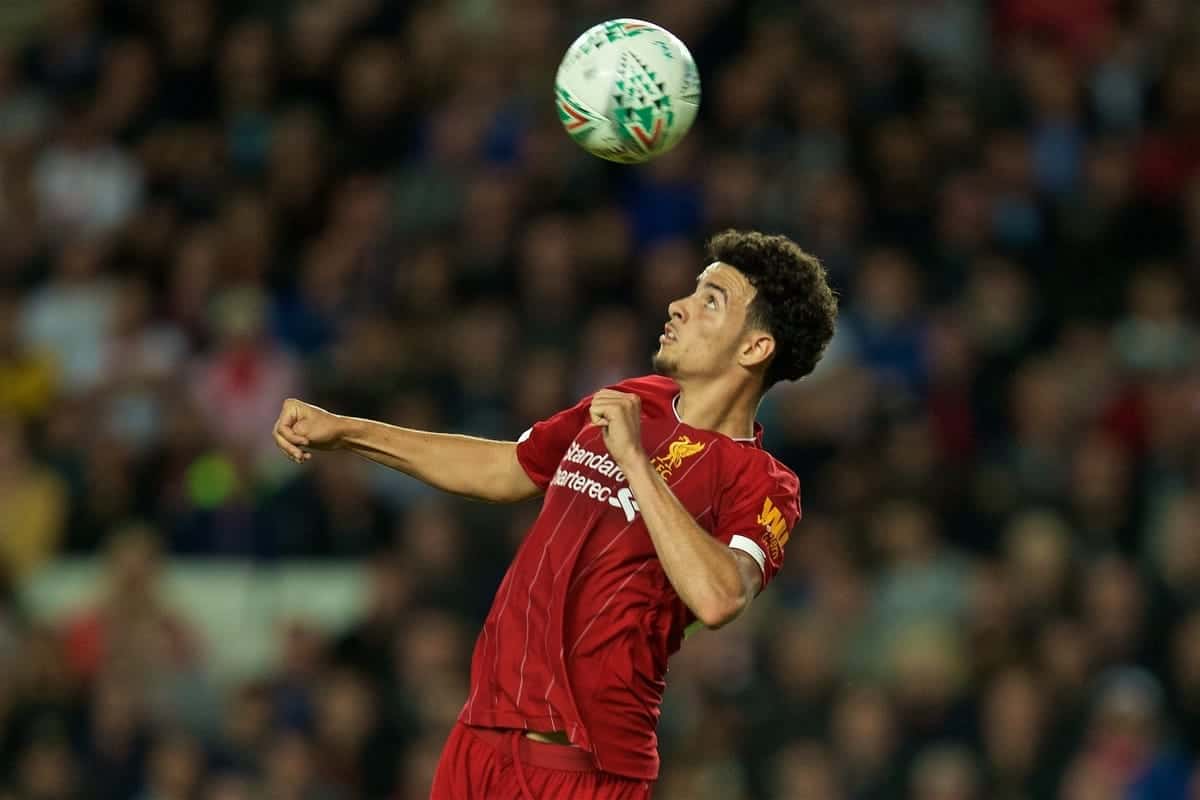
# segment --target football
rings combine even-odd
[[[690,52],[678,38],[660,26],[641,20],[622,18],[598,24],[581,35],[568,49],[557,72],[555,92],[558,115],[567,133],[587,152],[610,161],[628,164],[648,161],[674,148],[692,127],[701,101],[699,74]]]

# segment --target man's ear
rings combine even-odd
[[[767,363],[775,352],[775,341],[773,336],[765,331],[753,330],[745,338],[739,352],[739,363],[744,367],[750,368]]]

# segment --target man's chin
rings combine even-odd
[[[677,365],[670,359],[664,356],[661,350],[652,357],[652,368],[655,373],[667,377],[675,378],[677,370],[676,369]]]

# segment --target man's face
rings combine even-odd
[[[654,371],[672,378],[714,377],[737,368],[739,352],[745,340],[747,314],[757,291],[745,276],[732,266],[715,261],[699,275],[694,293],[670,303],[668,308],[670,318],[660,339],[660,345],[653,359]]]

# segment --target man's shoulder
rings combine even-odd
[[[795,494],[799,493],[799,479],[796,473],[766,450],[759,447],[752,447],[734,443],[734,446],[727,448],[730,454],[728,463],[738,475],[747,480],[777,487],[779,491]]]

